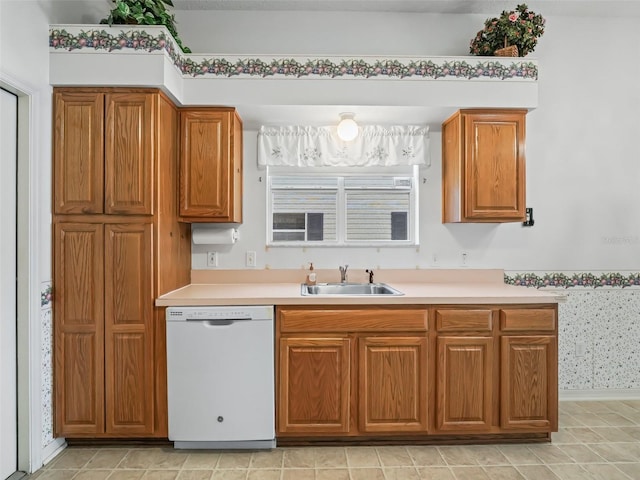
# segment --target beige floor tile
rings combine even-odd
[[[573,418],[578,421],[582,425],[588,427],[592,427],[607,426],[611,425],[599,414],[593,413],[586,413],[580,414],[573,415]],[[562,423],[563,426],[574,426],[563,423]]]
[[[46,469],[79,469],[85,466],[97,452],[97,449],[90,448],[92,449],[73,447],[68,447],[60,455],[47,465]]]
[[[584,443],[599,443],[605,441],[604,438],[597,434],[595,430],[585,427],[579,427],[577,428],[569,428],[568,430],[579,442]]]
[[[224,452],[220,457],[218,461],[217,468],[221,469],[248,468],[252,457],[252,452]]]
[[[142,480],[175,480],[179,474],[179,470],[147,470],[143,476],[142,475]]]
[[[632,479],[640,479],[640,463],[620,463],[615,465],[616,467],[627,475]]]
[[[387,446],[385,447],[380,447],[376,448],[382,467],[404,467],[413,465],[413,460],[404,446]]]
[[[109,448],[98,450],[95,454],[86,464],[84,468],[91,469],[112,469],[116,468],[129,451],[129,449],[123,448]]]
[[[454,475],[448,467],[426,466],[428,467],[417,467],[417,470],[422,480],[455,480]]]
[[[640,461],[640,443],[626,443],[604,444],[594,444],[589,446],[593,451],[609,462],[636,462]]]
[[[477,465],[477,461],[470,453],[468,447],[460,446],[445,446],[443,447],[438,447],[441,454],[445,461],[449,465],[454,465],[458,466],[463,465]]]
[[[420,480],[420,475],[415,467],[384,467],[384,476],[386,480]]]
[[[609,425],[612,426],[632,426],[635,424],[633,421],[618,413],[602,413],[598,415]]]
[[[632,427],[620,427],[620,430],[627,435],[628,435],[637,441],[640,441],[640,426],[636,426]]]
[[[584,465],[583,467],[594,480],[629,480],[626,474],[625,474],[615,466],[611,464],[591,464],[589,465]]]
[[[547,445],[531,445],[527,447],[546,464],[560,464],[573,463],[576,461],[573,459],[557,446],[545,444]]]
[[[515,467],[511,466],[485,466],[484,469],[487,474],[491,480],[522,480],[525,478],[518,471]]]
[[[632,442],[637,440],[626,432],[620,427],[600,427],[592,429],[607,442]]]
[[[247,480],[280,480],[282,471],[279,467],[278,469],[249,469],[247,477]],[[303,476],[297,477],[303,480],[314,480],[316,476],[313,475],[309,477]],[[312,475],[315,472],[311,471]]]
[[[612,405],[615,407],[614,403],[607,401],[584,401],[579,403],[583,408],[593,413],[606,413],[612,411]]]
[[[589,478],[589,474],[579,465],[571,464],[567,464],[565,465],[550,465],[549,467],[554,473],[557,476],[562,480],[584,480]]]
[[[559,480],[559,477],[554,474],[552,470],[550,470],[548,466],[542,465],[525,465],[523,466],[516,466],[519,472],[528,480]]]
[[[407,450],[413,461],[416,466],[431,466],[446,465],[446,463],[438,451],[437,447],[429,446],[406,446]]]
[[[178,451],[171,448],[153,448],[151,449],[133,449],[129,451],[119,464],[117,468],[148,469],[180,469],[188,457],[188,452]]]
[[[248,469],[223,469],[221,470],[215,470],[212,475],[211,480],[246,480],[248,472]]]
[[[73,469],[74,470],[68,469],[61,469],[57,470],[43,470],[36,479],[41,480],[69,480],[79,472],[79,470]]]
[[[574,414],[566,414],[560,413],[558,418],[559,426],[564,427],[562,428],[569,427],[579,427],[584,425],[577,417],[577,415],[592,415],[588,412],[581,412]]]
[[[640,400],[623,400],[622,403],[635,409],[640,411]]]
[[[456,480],[491,480],[487,473],[484,471],[482,467],[476,466],[461,467],[451,467],[451,471],[452,471]]]
[[[210,480],[214,470],[183,470],[178,474],[177,480]]]
[[[560,428],[558,432],[552,432],[552,444],[576,443],[578,443],[576,437],[571,434],[569,429],[565,428]]]
[[[93,470],[82,471],[78,472],[74,479],[75,480],[103,480],[107,478],[111,474],[112,470],[107,470],[91,469]]]
[[[316,480],[350,480],[349,473],[349,469],[343,468],[345,469],[316,469]]]
[[[114,470],[108,478],[108,480],[139,480],[144,475],[145,471],[143,470]]]
[[[486,446],[471,446],[465,447],[476,461],[477,465],[507,465],[511,462],[501,453],[497,447],[493,446]]]
[[[597,454],[586,445],[577,444],[575,445],[560,445],[558,448],[571,457],[575,462],[580,464],[585,463],[604,463],[605,461],[602,457]]]
[[[320,469],[341,467],[346,468],[348,467],[346,453],[344,447],[317,447],[315,454],[315,467]]]
[[[349,467],[376,467],[381,465],[376,450],[368,447],[348,447],[346,450],[347,458]]]
[[[312,447],[305,448],[288,448],[284,450],[283,464],[285,468],[315,468],[316,449]]]
[[[316,477],[316,471],[313,469],[286,469],[282,471],[282,480],[314,480]]]
[[[582,402],[568,401],[559,401],[559,410],[560,412],[572,414],[573,413],[583,413],[589,411],[582,406]]]
[[[381,468],[351,468],[349,469],[351,480],[385,480],[384,473]]]
[[[530,450],[529,450],[525,444],[519,444],[515,445],[500,445],[498,448],[503,455],[514,465],[532,465],[541,464],[542,460],[538,457]]]
[[[215,469],[218,463],[220,457],[220,453],[203,450],[202,451],[192,452],[189,453],[182,467],[184,469]]]
[[[284,452],[283,450],[273,449],[275,450],[254,452],[251,458],[250,465],[250,469],[265,468],[282,468],[283,462]]]

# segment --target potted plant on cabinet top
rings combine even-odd
[[[191,53],[190,49],[182,44],[182,42],[177,33],[175,16],[167,11],[167,6],[173,7],[172,0],[112,0],[115,6],[109,13],[108,17],[100,21],[101,24],[107,24],[110,26],[114,24],[160,25],[162,25],[166,27],[184,53]]]
[[[528,10],[527,4],[520,4],[512,11],[503,11],[499,18],[490,18],[485,21],[484,28],[477,33],[470,45],[470,53],[475,55],[494,56],[517,56],[524,57],[535,49],[539,37],[544,33],[545,20],[541,15]]]

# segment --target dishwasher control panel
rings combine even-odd
[[[166,311],[166,317],[167,321],[212,320],[247,320],[270,319],[274,318],[273,306],[199,306],[195,307],[169,307]]]

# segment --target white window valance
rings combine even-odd
[[[353,141],[345,142],[338,137],[335,126],[318,127],[304,126],[288,126],[268,127],[262,126],[258,134],[258,166],[317,167],[364,167],[371,166],[382,167],[419,165],[424,166],[430,165],[429,150],[429,126],[360,126],[358,135]]]

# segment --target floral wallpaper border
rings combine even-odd
[[[442,58],[415,60],[402,59],[324,58],[278,58],[238,57],[233,59],[217,56],[194,55],[186,56],[176,44],[173,38],[162,27],[150,33],[142,29],[119,30],[115,28],[83,29],[74,34],[72,27],[55,26],[49,29],[49,48],[55,50],[63,49],[68,51],[89,50],[110,52],[115,51],[139,51],[156,52],[165,51],[182,74],[186,76],[284,78],[343,78],[430,79],[456,79],[467,80],[478,79],[509,80],[514,79],[534,81],[538,79],[538,67],[535,62],[491,57],[480,57],[476,60]]]
[[[640,286],[640,272],[627,274],[615,272],[596,274],[587,272],[570,274],[556,273],[539,274],[533,273],[520,273],[512,275],[505,273],[504,280],[506,284],[539,288],[546,287],[558,287],[562,288],[579,287],[587,287],[591,288],[606,287],[615,287],[622,288],[634,286]]]

